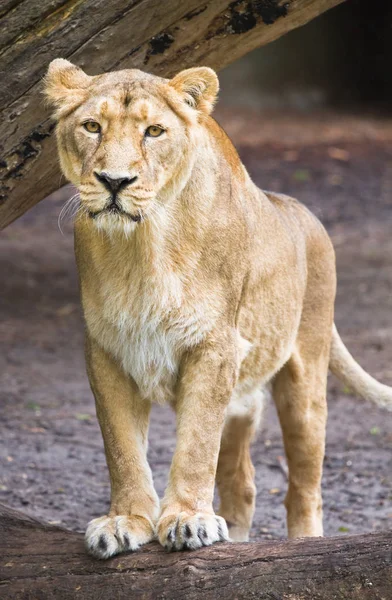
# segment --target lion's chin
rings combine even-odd
[[[93,223],[97,230],[106,232],[110,235],[115,234],[122,234],[128,237],[134,232],[138,225],[143,219],[141,215],[134,216],[124,211],[110,211],[106,209],[94,215],[90,215],[92,219]]]

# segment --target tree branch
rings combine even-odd
[[[193,552],[167,553],[156,543],[147,545],[135,553],[122,555],[106,561],[99,561],[88,556],[84,548],[82,535],[36,521],[21,513],[0,505],[0,595],[3,600],[36,599],[85,600],[103,598],[157,600],[228,600],[232,599],[287,600],[386,600],[392,597],[392,566],[391,561],[392,531],[353,536],[237,544],[219,544]]]
[[[267,44],[291,30],[304,24],[344,0],[189,0],[182,2],[175,0],[60,0],[30,0],[26,2],[8,0],[0,12],[0,76],[2,83],[0,90],[0,229],[6,226],[43,198],[59,187],[60,173],[53,137],[53,126],[43,102],[40,83],[50,61],[57,57],[67,58],[93,74],[114,69],[136,67],[168,78],[181,69],[196,65],[206,65],[219,70],[257,47]]]

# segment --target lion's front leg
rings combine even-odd
[[[111,483],[111,506],[108,515],[92,520],[87,527],[86,536],[86,545],[89,552],[99,558],[106,558],[127,550],[134,550],[153,539],[155,534],[155,525],[159,510],[159,501],[153,486],[151,471],[146,459],[148,426],[150,403],[140,398],[134,384],[123,372],[111,357],[100,348],[94,341],[87,339],[86,350],[86,359],[89,378],[96,402],[97,414],[102,432]]]
[[[229,539],[226,523],[222,517],[215,515],[212,504],[219,448],[226,409],[237,377],[238,364],[236,338],[233,332],[229,331],[212,342],[196,349],[186,357],[181,369],[181,376],[176,404],[177,418],[177,444],[171,467],[168,487],[161,505],[161,512],[157,529],[160,543],[168,550],[194,549]]]

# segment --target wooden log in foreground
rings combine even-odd
[[[53,125],[45,108],[41,91],[41,80],[51,60],[58,57],[67,58],[82,67],[91,75],[114,69],[139,68],[168,78],[181,69],[197,65],[206,65],[218,70],[257,47],[267,44],[289,31],[306,23],[344,0],[109,0],[3,0],[0,9],[0,229],[6,226],[43,198],[60,186],[61,177],[53,139]]]
[[[87,556],[84,548],[82,535],[36,521],[21,513],[0,505],[0,596],[2,600],[54,599],[105,600],[142,598],[146,600],[218,600],[245,599],[280,600],[390,600],[392,596],[392,532],[374,533],[364,535],[242,544],[219,544],[193,552],[167,553],[157,544],[149,544],[136,553],[124,555],[103,562]]]

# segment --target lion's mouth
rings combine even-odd
[[[94,219],[101,215],[107,214],[114,215],[119,215],[124,216],[130,219],[135,222],[139,222],[143,219],[141,214],[132,214],[125,211],[113,200],[110,205],[99,211],[94,212],[89,210],[89,216]]]

